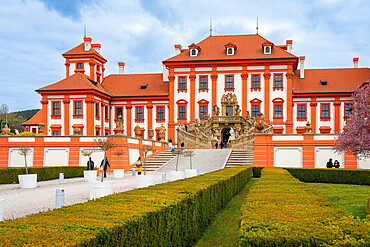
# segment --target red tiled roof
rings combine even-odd
[[[22,123],[22,125],[38,125],[42,120],[42,110],[39,110],[32,118]]]
[[[298,58],[280,47],[275,45],[272,50],[272,54],[267,55],[263,54],[262,43],[270,42],[259,35],[229,35],[227,36],[211,36],[205,39],[197,44],[201,49],[197,57],[190,57],[189,49],[184,49],[183,52],[175,56],[164,61],[165,62],[187,61],[210,60],[227,60],[244,59],[248,59],[291,58]],[[237,50],[235,51],[235,55],[231,56],[227,56],[225,47],[229,42],[237,46]]]
[[[118,75],[110,75],[105,78],[102,84],[104,88],[110,92],[114,96],[121,96],[125,97],[132,96],[169,96],[169,83],[163,83],[163,74],[120,74]],[[141,89],[141,86],[144,86],[147,85],[146,89]]]
[[[93,47],[91,47],[90,51],[84,51],[84,43],[81,43],[81,44],[70,50],[62,54],[63,56],[67,55],[85,55],[90,54],[95,55],[102,59],[106,62],[107,60],[103,57],[97,52],[95,51]]]
[[[348,68],[346,69],[305,69],[304,74],[305,79],[300,79],[300,70],[296,70],[293,82],[293,93],[331,93],[348,92],[352,92],[359,86],[366,81],[370,79],[370,68]],[[327,81],[327,86],[321,86],[319,81]]]
[[[55,91],[74,90],[94,90],[105,94],[110,96],[111,94],[106,90],[98,83],[91,80],[85,74],[81,73],[76,73],[60,81],[45,87],[36,90],[37,92],[42,91]]]

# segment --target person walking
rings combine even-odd
[[[142,171],[143,163],[140,156],[139,158],[138,156],[138,159],[136,163],[136,166],[138,175],[141,175]]]
[[[110,165],[106,156],[105,159],[104,158],[101,162],[100,168],[101,166],[104,172],[104,178],[108,177],[106,175],[106,172],[109,165],[110,168]]]
[[[337,160],[335,160],[334,164],[334,168],[339,168],[340,166],[339,161]]]
[[[168,146],[170,150],[172,150],[173,144],[172,143],[172,139],[170,138],[168,142]]]
[[[218,142],[215,143],[215,148],[218,149]]]
[[[222,139],[220,143],[220,147],[222,150],[224,145]]]
[[[330,158],[326,165],[327,168],[333,168],[333,165],[332,158]]]
[[[176,145],[172,145],[172,146],[171,150],[173,154],[175,153]]]
[[[184,148],[184,142],[181,142],[180,146],[181,150],[182,152]]]
[[[90,156],[89,159],[87,162],[87,170],[94,170],[94,163],[91,158]]]

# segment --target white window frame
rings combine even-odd
[[[198,54],[198,50],[194,48],[190,49],[190,56],[192,57],[196,57]],[[193,55],[193,49],[195,51],[195,55]]]
[[[271,54],[272,52],[272,46],[264,46],[264,54]],[[267,52],[266,48],[269,47],[269,52]]]
[[[229,56],[233,56],[235,53],[235,48],[233,47],[227,47],[226,51],[226,55]],[[230,53],[228,52],[229,50],[230,48],[232,52]]]

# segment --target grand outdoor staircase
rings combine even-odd
[[[242,166],[253,166],[253,158],[254,152],[253,154],[253,149],[232,149],[232,151],[226,164],[225,168],[231,167]]]
[[[150,158],[146,161],[146,171],[150,172],[153,171],[154,171],[163,165],[167,162],[171,160],[171,159],[176,156],[169,150],[166,150]]]

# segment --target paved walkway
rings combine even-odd
[[[18,184],[14,184],[0,185],[0,199],[4,199],[4,220],[17,218],[43,211],[51,210],[55,208],[56,188],[64,188],[65,194],[65,206],[85,202],[89,200],[89,183],[82,178],[74,178],[72,179],[64,179],[64,184],[60,184],[58,179],[54,180],[39,182],[37,188],[31,189],[21,189]],[[201,174],[217,170],[223,168],[226,163],[231,150],[195,150],[195,155],[192,157],[193,169],[200,169]],[[113,181],[113,192],[117,193],[131,190],[136,188],[136,180],[131,171],[125,173],[124,179],[114,179],[112,173],[108,173],[105,180],[109,181]],[[176,164],[176,158],[169,163],[155,172],[150,172],[154,177],[154,184],[162,183],[162,173],[166,174],[167,181],[170,181],[170,171],[175,170]],[[179,170],[182,171],[189,168],[189,157],[180,156],[179,161]]]

